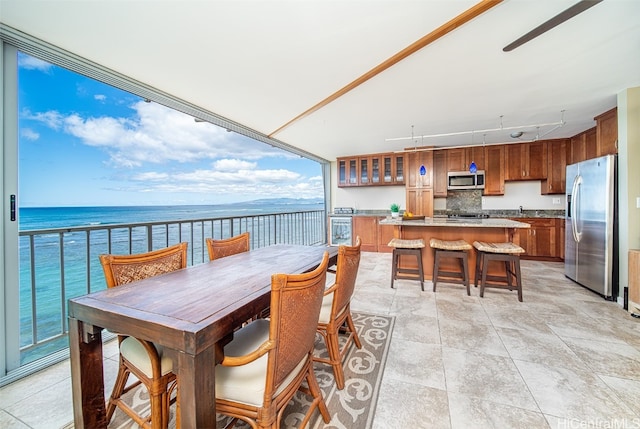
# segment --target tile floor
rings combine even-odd
[[[363,253],[357,287],[352,305],[354,311],[396,315],[396,322],[373,425],[374,429],[407,428],[592,428],[640,428],[640,330],[640,321],[631,317],[616,304],[605,300],[565,278],[562,263],[522,261],[524,284],[524,302],[519,304],[515,292],[487,289],[484,298],[479,298],[477,289],[472,287],[471,296],[466,296],[463,286],[441,283],[436,293],[431,292],[431,283],[426,281],[424,293],[415,281],[399,280],[396,289],[389,288],[391,254]],[[65,362],[0,389],[0,428],[61,428],[72,419],[69,366]],[[105,376],[109,386],[116,373],[117,349],[112,342],[105,347]]]

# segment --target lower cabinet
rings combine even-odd
[[[432,217],[433,215],[433,188],[406,188],[406,210],[413,213],[414,215]]]
[[[526,253],[522,255],[522,259],[561,260],[564,246],[563,245],[564,236],[560,237],[561,230],[560,225],[561,219],[551,218],[518,218],[513,220],[531,224],[531,228],[527,229],[519,229],[518,231],[520,242],[520,246],[524,248]]]
[[[393,249],[387,245],[394,235],[394,225],[380,225],[379,221],[385,217],[377,216],[353,216],[353,237],[354,243],[357,236],[359,236],[361,241],[361,251],[372,252],[385,252],[390,253]]]
[[[353,227],[352,235],[354,244],[357,236],[359,236],[361,241],[361,251],[373,252],[377,252],[378,242],[378,236],[377,232],[378,224],[378,217],[364,216],[354,216],[352,221]]]
[[[391,253],[393,250],[393,248],[388,246],[388,244],[394,236],[394,231],[395,227],[392,225],[378,225],[378,247],[377,251],[380,252]]]

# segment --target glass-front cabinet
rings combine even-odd
[[[404,155],[392,154],[388,154],[383,156],[384,173],[384,184],[404,184],[405,179],[404,176]]]
[[[380,184],[380,157],[376,156],[374,156],[370,158],[371,170],[371,184],[374,185]]]
[[[359,186],[359,181],[358,158],[342,158],[338,160],[337,164],[338,174],[338,187]]]
[[[405,161],[404,154],[386,153],[381,154],[373,154],[355,157],[337,158],[338,180],[338,187],[359,186],[401,185],[404,185],[405,179],[404,175],[405,165]]]
[[[359,158],[360,164],[360,176],[359,174],[360,181],[359,185],[367,185],[370,183],[369,170],[369,161],[371,161],[367,158]]]

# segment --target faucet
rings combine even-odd
[[[519,207],[519,213],[522,214],[523,214],[523,207],[521,204]]]

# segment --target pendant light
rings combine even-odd
[[[411,128],[411,137],[413,141],[414,139],[414,153],[417,157],[417,141],[414,137],[414,125],[412,125]],[[423,163],[419,168],[419,175],[421,176],[425,176],[427,172],[426,168]]]
[[[476,174],[477,170],[477,166],[475,162],[472,160],[469,166],[469,172],[472,174]],[[471,146],[473,146],[473,138],[474,134],[472,132],[471,139]]]
[[[421,176],[425,176],[427,172],[426,167],[425,168],[424,164],[421,164],[419,171],[419,173]],[[423,142],[423,137],[422,140],[422,146],[424,145]]]

